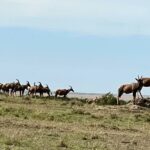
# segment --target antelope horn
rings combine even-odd
[[[17,78],[16,80],[19,82],[20,82]]]
[[[19,84],[20,84],[20,81],[17,79],[16,79]]]
[[[43,86],[41,82],[40,83],[39,81],[40,86],[44,87]]]

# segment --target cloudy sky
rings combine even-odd
[[[0,0],[0,18],[1,16],[0,25],[2,27],[27,27],[36,29],[40,29],[50,31],[59,31],[72,32],[80,34],[94,35],[103,36],[114,36],[143,35],[150,35],[150,28],[149,30],[150,23],[149,19],[150,9],[149,10],[150,1],[146,0],[127,0],[125,1],[115,0],[58,0]]]
[[[116,94],[119,84],[134,82],[134,79],[137,75],[150,76],[150,65],[149,61],[150,51],[150,1],[146,0],[128,0],[124,1],[118,0],[0,0],[0,43],[1,75],[0,82],[9,82],[13,81],[17,78],[19,78],[23,84],[27,80],[31,81],[31,83],[40,81],[44,84],[48,83],[53,90],[68,87],[68,85],[72,85],[77,92],[88,92],[103,93],[111,91]],[[150,94],[150,88],[147,88],[142,91],[146,94]]]

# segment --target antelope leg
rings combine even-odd
[[[140,91],[139,91],[141,98],[144,99],[144,98],[141,93]]]

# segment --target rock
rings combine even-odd
[[[144,99],[140,98],[136,100],[138,101],[137,102],[136,101],[137,105],[144,107],[146,107],[150,108],[150,98],[142,98]]]

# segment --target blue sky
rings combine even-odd
[[[117,0],[75,0],[23,0],[0,0],[0,31],[1,75],[0,82],[12,82],[18,77],[23,84],[28,80],[32,83],[40,81],[44,84],[49,84],[53,91],[59,88],[66,88],[71,84],[77,92],[88,92],[103,93],[111,91],[111,92],[116,93],[119,86],[124,83],[132,83],[137,75],[150,76],[149,61],[150,51],[150,2],[147,0],[131,0],[133,1],[126,0],[125,2]],[[144,88],[143,93],[148,95],[150,92],[150,88]]]

